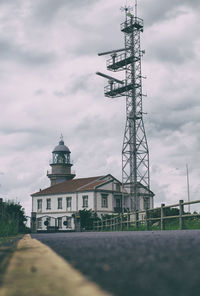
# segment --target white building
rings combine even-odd
[[[51,186],[32,195],[32,226],[35,230],[40,231],[55,229],[62,231],[73,230],[79,226],[76,224],[77,220],[75,217],[79,210],[90,209],[97,212],[98,216],[108,213],[113,213],[122,212],[122,183],[109,174],[105,176],[101,176],[85,178],[74,178],[76,174],[71,172],[72,165],[70,159],[70,149],[64,145],[64,141],[61,139],[58,146],[56,146],[52,153],[53,155],[51,166],[52,168],[51,172],[46,172],[51,181]],[[154,194],[144,186],[140,185],[139,194],[140,209],[149,208],[153,208],[153,198]],[[129,211],[132,207],[130,198],[128,196],[124,198],[124,211]]]

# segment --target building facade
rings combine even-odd
[[[84,178],[74,178],[76,174],[71,172],[72,165],[70,159],[70,149],[64,145],[64,141],[61,139],[58,146],[56,146],[52,153],[53,156],[51,166],[53,171],[46,173],[51,182],[51,186],[32,195],[32,228],[36,231],[44,231],[54,229],[61,231],[67,231],[74,230],[79,228],[76,217],[78,212],[83,209],[95,211],[100,216],[105,214],[118,213],[123,211],[127,212],[131,210],[132,207],[130,198],[126,194],[122,194],[122,183],[110,174],[103,176]],[[154,194],[141,185],[139,194],[140,200],[140,209],[149,208],[153,208],[153,198]],[[146,196],[148,196],[148,204],[146,203]]]

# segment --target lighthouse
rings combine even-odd
[[[54,149],[52,152],[52,160],[50,165],[51,167],[51,172],[47,172],[47,175],[51,182],[51,186],[60,183],[64,182],[64,181],[73,179],[75,176],[74,172],[73,174],[70,168],[74,165],[71,163],[70,156],[71,152],[68,147],[64,144],[63,138],[62,134],[59,143]]]

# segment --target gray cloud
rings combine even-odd
[[[57,15],[62,9],[65,10],[67,15],[70,15],[72,12],[72,10],[80,11],[80,9],[87,7],[95,3],[97,1],[91,0],[83,0],[85,1],[77,0],[72,0],[74,1],[66,0],[56,0],[58,1],[50,0],[44,0],[42,1],[35,1],[36,3],[34,6],[34,18],[41,22],[41,23],[46,24],[55,20]]]
[[[8,5],[12,4],[13,5],[17,5],[19,2],[19,0],[0,0],[0,5]]]
[[[183,42],[177,42],[177,45],[175,42],[171,41],[167,42],[167,39],[165,45],[162,43],[158,44],[158,43],[153,46],[152,50],[149,55],[149,57],[155,59],[153,60],[158,59],[163,63],[169,63],[169,62],[173,64],[180,64],[184,62],[187,62],[188,60],[195,59],[195,52],[194,47],[189,46],[189,42],[187,47],[183,46]]]
[[[33,66],[52,63],[55,59],[55,58],[54,54],[47,52],[46,53],[42,52],[38,52],[27,50],[18,45],[11,43],[10,41],[1,39],[0,42],[0,59],[4,60],[15,60],[19,62],[21,62],[25,64],[30,64]]]
[[[1,128],[0,139],[1,143],[0,152],[1,170],[5,174],[0,176],[1,194],[6,198],[18,198],[30,213],[31,203],[28,195],[50,184],[46,176],[52,149],[59,140],[60,134],[63,133],[65,142],[71,150],[77,176],[82,177],[110,173],[121,179],[121,151],[125,120],[125,100],[104,98],[103,89],[104,81],[94,75],[97,70],[105,72],[105,57],[97,57],[96,52],[123,46],[123,35],[120,31],[120,22],[124,21],[120,10],[121,0],[113,2],[101,0],[95,1],[56,1],[52,0],[34,1],[15,1],[15,10],[11,5],[12,1],[0,1],[4,9],[0,21],[2,25],[0,45],[1,82],[0,86],[2,114],[0,120]],[[184,186],[185,174],[170,173],[174,167],[184,168],[187,160],[189,164],[191,177],[191,197],[197,194],[199,181],[200,133],[199,117],[200,113],[198,95],[199,91],[199,21],[199,1],[157,0],[140,1],[139,14],[145,17],[145,31],[142,45],[146,48],[147,54],[144,58],[143,66],[149,77],[144,86],[144,93],[148,91],[149,99],[144,101],[144,111],[149,112],[145,120],[150,150],[151,176],[152,189],[156,194],[156,205],[163,201],[169,203],[185,197]],[[120,73],[114,73],[119,78]]]
[[[199,1],[197,0],[191,0],[193,1],[187,0],[172,0],[164,1],[156,0],[148,1],[150,0],[146,0],[140,3],[143,13],[145,21],[145,22],[148,26],[151,25],[159,23],[165,21],[166,19],[170,19],[175,17],[179,15],[183,11],[180,11],[180,8],[186,6],[184,7],[190,8],[194,10],[199,9],[200,5]]]
[[[48,23],[56,18],[56,16],[59,10],[62,9],[63,6],[66,6],[67,2],[69,3],[68,1],[62,0],[55,1],[53,0],[45,0],[43,1],[35,1],[34,7],[35,9],[34,14],[34,18],[41,22],[42,23]]]

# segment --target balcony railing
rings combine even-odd
[[[126,33],[130,33],[132,32],[134,28],[138,30],[143,32],[143,25],[144,27],[143,20],[141,18],[133,17],[130,18],[130,19],[126,21],[121,24],[121,31]]]
[[[130,52],[126,52],[128,53],[123,53],[119,55],[118,55],[114,58],[108,59],[107,62],[107,69],[111,70],[116,71],[121,68],[122,68],[127,65],[132,63],[133,61],[136,62],[140,60],[140,56],[138,53],[137,56],[132,56],[132,53]]]

